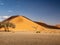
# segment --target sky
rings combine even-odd
[[[31,20],[47,23],[45,24],[53,25],[60,24],[60,0],[0,0],[0,21],[5,19],[6,18],[10,17],[11,16],[18,15],[22,15],[27,17],[31,19]]]

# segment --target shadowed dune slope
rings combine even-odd
[[[55,29],[60,29],[58,26],[54,26],[45,24],[45,23],[33,21],[36,23],[46,28]]]

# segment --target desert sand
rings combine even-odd
[[[60,45],[60,33],[41,33],[29,32],[0,32],[0,45]]]

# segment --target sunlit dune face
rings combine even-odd
[[[14,20],[11,22],[20,23],[21,23],[25,20],[23,18],[19,17],[20,18],[16,18],[14,22]]]

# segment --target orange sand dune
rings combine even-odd
[[[41,26],[38,24],[27,18],[23,16],[13,16],[3,21],[4,22],[9,21],[14,24],[15,24],[16,28],[15,26],[15,29],[9,28],[10,30],[17,31],[33,31],[40,30],[44,30],[46,29],[42,26]]]
[[[33,21],[28,18],[24,16],[20,16],[18,15],[16,16],[12,16],[9,18],[1,22],[5,22],[8,21],[14,24],[15,25],[15,29],[11,28],[9,28],[9,30],[14,31],[35,31],[48,32],[60,32],[60,30],[53,30],[56,29],[60,29],[54,26],[51,26],[44,23],[38,22]],[[4,28],[1,28],[0,30],[4,30]]]

